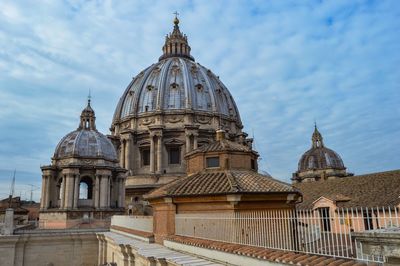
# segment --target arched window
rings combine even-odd
[[[180,164],[181,162],[180,157],[181,151],[179,146],[170,146],[172,147],[168,147],[168,156],[169,164]]]
[[[167,108],[176,109],[182,108],[181,107],[182,95],[182,91],[177,83],[172,83],[170,86],[169,91],[168,104]]]
[[[156,104],[157,88],[151,85],[148,85],[144,91],[142,93],[142,100],[140,101],[142,105],[139,108],[141,112],[145,112],[152,111],[155,109]]]
[[[195,84],[196,91],[197,108],[204,110],[211,110],[211,101],[210,96],[208,92],[201,84],[197,84],[196,86]]]
[[[309,169],[314,168],[315,168],[314,162],[314,158],[311,156],[310,158],[309,156],[308,163],[308,167]]]
[[[83,177],[80,182],[79,187],[79,199],[92,199],[93,185],[92,179],[89,177]]]

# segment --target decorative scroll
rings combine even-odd
[[[176,116],[170,116],[166,118],[166,121],[170,123],[175,123],[182,122],[183,120],[183,116],[179,116],[175,115]]]
[[[196,116],[196,120],[198,123],[205,124],[211,124],[212,117],[211,119],[211,117],[203,116]]]

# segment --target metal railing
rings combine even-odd
[[[360,252],[360,243],[356,243],[351,234],[353,232],[361,232],[400,226],[400,219],[397,208],[337,208],[333,210],[329,208],[321,208],[313,210],[277,210],[255,211],[236,213],[226,213],[216,214],[212,213],[200,214],[177,214],[175,228],[177,235],[213,240],[246,245],[291,251],[345,258],[355,258],[368,261],[381,262],[386,258]]]

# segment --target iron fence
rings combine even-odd
[[[192,237],[261,247],[291,251],[345,258],[356,258],[360,260],[375,262],[385,262],[385,257],[379,254],[364,254],[360,243],[352,236],[352,232],[362,232],[394,227],[399,227],[400,221],[397,208],[386,207],[366,208],[321,208],[311,210],[276,210],[254,211],[235,213],[176,214],[175,231],[176,235]]]

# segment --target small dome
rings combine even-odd
[[[110,161],[117,161],[117,155],[114,147],[110,140],[107,137],[96,130],[86,129],[78,129],[66,135],[60,142],[55,150],[54,159],[61,159],[70,157],[89,158],[95,158],[104,159]]]
[[[59,143],[56,148],[54,155],[54,159],[60,159],[73,157],[84,158],[94,158],[117,162],[118,160],[117,154],[113,144],[107,137],[96,130],[95,119],[95,114],[90,105],[90,97],[88,103],[84,110],[82,112],[80,118],[80,123],[78,129],[66,135]]]
[[[345,169],[344,165],[342,160],[338,154],[332,150],[325,147],[319,147],[315,148],[313,147],[302,155],[298,165],[298,171],[300,172],[315,169],[326,169],[330,168],[337,169]]]
[[[312,148],[305,152],[302,156],[298,164],[298,172],[301,172],[309,170],[320,169],[329,169],[329,168],[333,169],[342,170],[346,169],[340,156],[334,151],[324,146],[323,139],[321,134],[318,130],[316,126],[314,132],[312,136]]]

